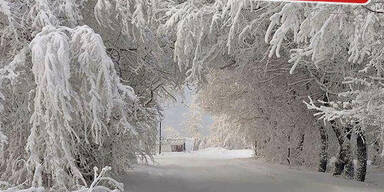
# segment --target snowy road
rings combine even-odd
[[[270,164],[257,160],[246,158],[248,155],[242,151],[237,153],[232,152],[229,154],[224,151],[208,152],[187,154],[183,153],[176,154],[172,153],[165,154],[156,157],[158,164],[151,166],[145,166],[134,169],[123,179],[126,191],[131,192],[345,192],[367,192],[376,191],[384,192],[383,186],[376,185],[351,181],[340,178],[336,178],[326,174],[300,170],[290,169],[284,166]]]

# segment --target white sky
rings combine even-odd
[[[180,96],[177,97],[178,102],[171,101],[163,106],[164,112],[163,111],[164,118],[162,122],[162,127],[164,128],[170,126],[177,130],[178,132],[182,134],[185,113],[189,113],[190,110],[189,105],[191,104],[194,97],[194,91],[187,88],[184,89],[184,94],[185,98],[184,99]],[[207,136],[209,132],[209,128],[212,123],[212,121],[211,116],[207,113],[203,113],[203,128],[200,133]]]

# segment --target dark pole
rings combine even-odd
[[[159,135],[159,154],[161,154],[161,143],[162,145],[161,140],[162,142],[161,135],[161,130],[162,132],[161,127],[161,120],[160,122]]]

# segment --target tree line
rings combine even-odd
[[[113,172],[123,172],[139,158],[150,161],[152,149],[156,143],[157,125],[161,117],[161,102],[170,99],[186,84],[194,84],[200,92],[202,105],[205,109],[222,118],[228,125],[218,132],[241,136],[239,140],[250,142],[258,153],[285,163],[313,166],[313,162],[318,161],[320,171],[326,171],[332,149],[337,148],[334,175],[343,174],[364,182],[368,155],[379,155],[383,149],[384,129],[382,124],[383,90],[382,75],[383,47],[382,38],[383,2],[374,0],[368,5],[360,6],[267,2],[252,0],[60,0],[0,0],[0,107],[1,181],[1,188],[12,192],[23,189],[64,191],[100,189],[104,186],[122,189],[121,185],[105,175],[109,168],[103,169],[100,174],[94,167],[102,168],[111,165]],[[357,167],[353,166],[353,155],[357,155]],[[314,161],[314,148],[320,154]],[[113,184],[99,183],[106,178]]]

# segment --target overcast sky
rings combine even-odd
[[[177,97],[178,102],[171,101],[167,103],[163,106],[164,110],[163,115],[164,113],[164,119],[162,122],[162,127],[166,127],[170,126],[172,127],[181,133],[182,133],[183,125],[185,119],[184,115],[190,112],[189,104],[190,105],[195,96],[193,91],[186,88],[184,90],[185,97],[184,99],[180,96]],[[209,127],[212,123],[212,121],[211,116],[207,113],[203,113],[203,128],[200,132],[204,135],[207,135],[209,132]]]

